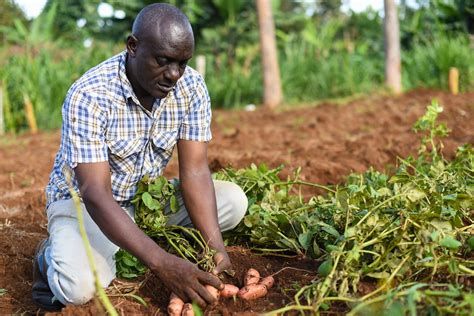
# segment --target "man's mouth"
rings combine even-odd
[[[158,83],[157,82],[156,87],[162,91],[167,93],[171,91],[172,90],[174,85],[162,84]]]

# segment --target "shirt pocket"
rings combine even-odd
[[[135,138],[123,139],[112,139],[107,141],[107,145],[109,149],[109,164],[112,172],[119,174],[132,174],[140,170],[143,163],[143,157],[142,152],[144,151],[146,144],[146,139],[139,137]]]
[[[177,142],[178,129],[174,130],[164,130],[156,131],[152,137],[153,147],[153,151],[157,159],[161,160],[160,163],[161,167],[164,168],[172,156],[173,150]]]

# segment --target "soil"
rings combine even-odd
[[[325,184],[341,183],[350,172],[364,172],[372,165],[376,170],[391,172],[395,168],[397,158],[416,154],[420,137],[411,131],[412,124],[421,116],[432,99],[436,98],[445,109],[440,118],[452,131],[444,141],[444,155],[448,158],[453,156],[458,145],[467,143],[474,144],[474,93],[467,93],[454,96],[442,91],[416,90],[400,96],[377,95],[355,99],[347,102],[322,103],[295,108],[284,108],[276,111],[260,108],[253,112],[239,111],[214,111],[213,126],[214,137],[209,147],[209,164],[213,171],[229,166],[237,168],[246,167],[251,163],[265,163],[272,168],[284,164],[283,177],[301,165],[303,180]],[[31,300],[32,262],[35,247],[40,240],[47,236],[46,227],[44,190],[60,139],[60,130],[35,134],[1,136],[0,145],[0,289],[6,289],[7,293],[0,296],[0,314],[33,314],[42,313]],[[229,247],[228,250],[237,272],[235,278],[226,280],[240,286],[243,273],[250,267],[255,267],[265,276],[288,266],[301,270],[287,269],[275,276],[276,283],[265,298],[250,302],[228,299],[222,300],[217,306],[206,308],[205,314],[252,314],[276,309],[291,302],[296,289],[311,282],[319,265],[318,261],[302,258],[270,257],[260,256],[240,247]],[[156,277],[149,275],[133,283],[116,280],[108,291],[113,294],[119,290],[124,292],[132,290],[148,302],[148,307],[143,306],[132,298],[118,295],[111,295],[112,302],[120,314],[147,315],[162,314],[166,309],[169,292]],[[61,310],[61,315],[94,315],[101,312],[97,304],[93,301],[83,306],[70,306]],[[177,176],[177,162],[174,158],[164,174],[169,177]],[[307,195],[321,193],[316,191],[306,191]]]

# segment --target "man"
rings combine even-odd
[[[138,14],[133,25],[132,35],[128,37],[125,51],[88,71],[70,88],[63,105],[63,122],[61,143],[46,191],[49,238],[39,245],[35,256],[33,298],[43,309],[55,310],[67,304],[82,304],[91,299],[95,292],[93,279],[78,228],[76,210],[69,191],[67,174],[71,174],[73,186],[82,198],[87,232],[93,249],[94,258],[102,286],[107,287],[115,276],[114,255],[120,247],[135,255],[155,273],[168,288],[186,301],[193,301],[203,306],[215,300],[203,285],[210,285],[220,289],[224,286],[216,275],[232,266],[224,247],[221,232],[235,227],[244,216],[247,206],[247,199],[239,187],[229,182],[212,181],[207,163],[207,143],[211,138],[210,124],[211,116],[210,102],[206,86],[201,76],[187,65],[193,54],[194,40],[191,26],[185,15],[175,7],[165,4],[154,4],[146,7]],[[133,221],[133,208],[130,203],[136,191],[137,182],[147,173],[152,178],[160,175],[171,157],[175,143],[178,150],[180,197],[180,211],[170,215],[168,224],[194,226],[200,231],[210,247],[218,251],[214,257],[216,267],[212,274],[200,270],[191,263],[166,252],[140,230]]]

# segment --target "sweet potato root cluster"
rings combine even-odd
[[[261,280],[260,273],[256,270],[252,268],[247,271],[244,280],[244,287],[240,289],[238,293],[238,297],[245,300],[251,300],[259,298],[265,296],[267,293],[268,289],[272,287],[274,283],[274,280],[272,276],[268,276],[262,279]]]
[[[251,267],[247,272],[244,278],[244,286],[240,290],[237,286],[230,284],[224,284],[224,289],[220,291],[210,285],[206,285],[206,288],[212,296],[219,300],[220,297],[226,298],[237,297],[244,300],[253,300],[265,296],[274,283],[274,279],[271,275],[261,279],[260,273]],[[194,316],[194,314],[191,303],[186,303],[173,293],[170,295],[170,302],[168,306],[168,314],[171,316]]]

